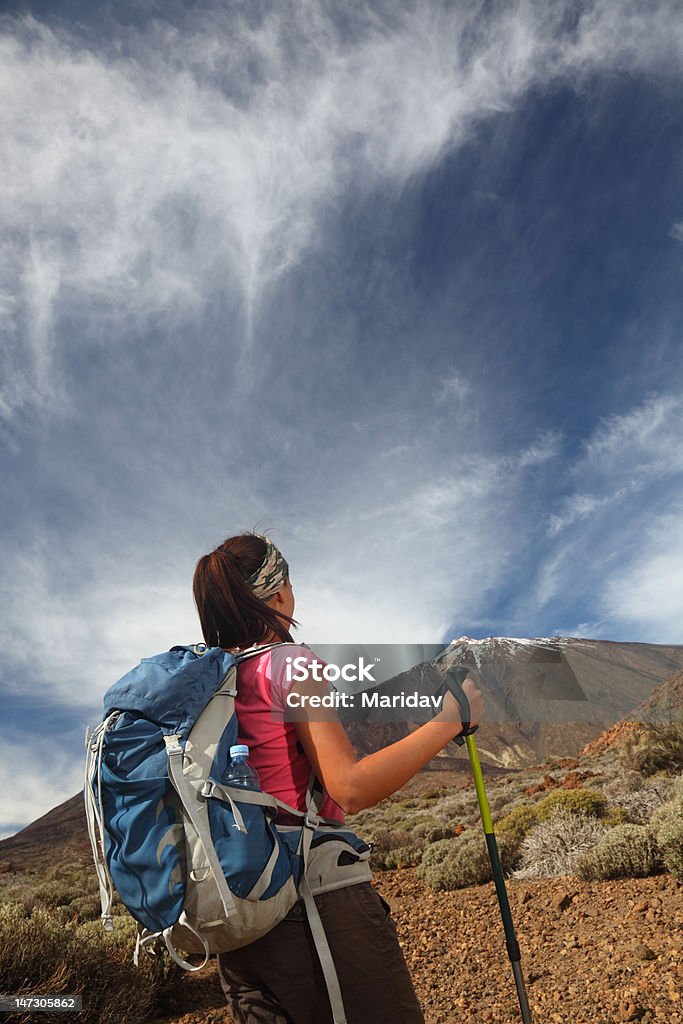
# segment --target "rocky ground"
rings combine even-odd
[[[668,874],[650,878],[588,883],[570,877],[531,882],[509,881],[508,888],[534,1024],[620,1024],[634,1020],[647,1024],[683,1024],[683,889]],[[521,1019],[493,884],[455,892],[437,893],[424,886],[411,869],[376,873],[375,884],[391,905],[405,953],[428,1024],[517,1024]],[[227,1024],[232,1021],[213,967],[183,980],[183,995],[173,1012],[153,1024]]]

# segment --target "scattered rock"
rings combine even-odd
[[[556,894],[552,897],[551,904],[552,909],[557,913],[560,914],[570,906],[572,902],[572,896],[566,892],[561,892]]]
[[[634,946],[634,952],[638,959],[646,961],[657,959],[657,953],[644,943],[640,942]]]
[[[625,1000],[620,1005],[618,1011],[618,1019],[625,1022],[641,1020],[645,1012],[644,1008],[640,1006],[635,1002],[630,1000]]]

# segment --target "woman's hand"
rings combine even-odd
[[[470,709],[470,725],[473,726],[479,723],[484,714],[483,697],[474,679],[469,675],[461,686],[469,703]],[[442,709],[433,721],[458,723],[462,723],[462,714],[460,706],[449,689],[445,694],[442,704]]]

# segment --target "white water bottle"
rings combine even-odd
[[[230,746],[230,760],[222,781],[226,785],[260,789],[260,780],[257,772],[249,762],[249,746],[242,744]]]

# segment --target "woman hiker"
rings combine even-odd
[[[319,814],[335,822],[375,804],[401,788],[462,730],[457,701],[447,692],[440,714],[402,739],[359,760],[335,712],[292,715],[287,705],[288,684],[284,658],[275,646],[240,663],[236,704],[241,743],[247,744],[263,790],[292,807],[304,812],[312,767],[326,792]],[[348,1024],[419,1024],[424,1020],[398,940],[389,907],[369,882],[357,882],[315,896],[339,981]],[[231,537],[196,564],[194,594],[206,645],[235,652],[280,641],[290,643],[295,601],[286,560],[269,539],[249,532]],[[328,991],[301,900],[274,929],[250,945],[218,956],[219,977],[237,1024],[329,1024],[332,1020]],[[463,687],[470,704],[472,725],[483,715],[482,696],[469,677]],[[286,648],[288,656],[314,661],[316,655],[304,646]],[[305,692],[326,692],[323,683],[309,684]]]

